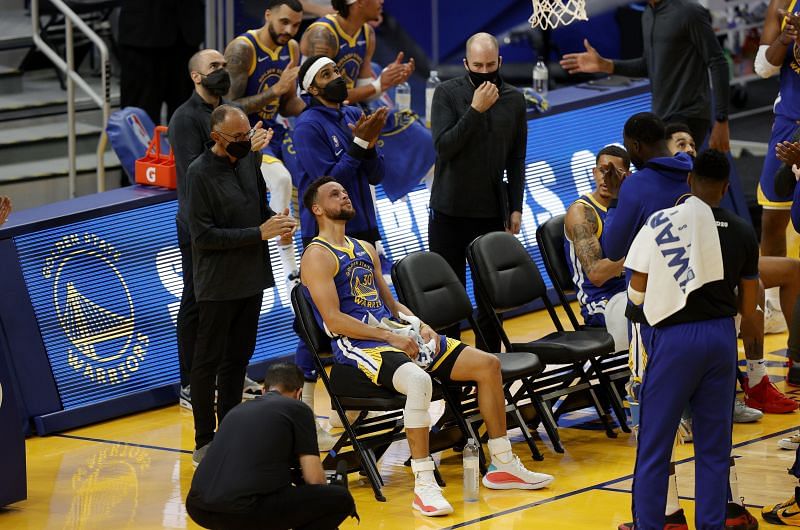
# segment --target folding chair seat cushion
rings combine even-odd
[[[584,362],[595,356],[614,352],[614,346],[613,337],[603,330],[579,330],[575,331],[554,332],[534,341],[526,343],[513,343],[512,348],[516,351],[535,353],[546,364],[565,364],[575,362]]]
[[[537,355],[530,355],[530,353],[525,351],[519,351],[515,352],[508,352],[497,354],[501,362],[501,373],[504,381],[510,381],[518,379],[522,377],[536,377],[544,371],[545,365]]]

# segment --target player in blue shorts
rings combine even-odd
[[[301,23],[303,10],[299,0],[268,0],[265,15],[265,23],[261,28],[247,31],[230,42],[225,51],[231,82],[231,87],[227,97],[243,108],[253,125],[261,120],[263,127],[273,129],[272,141],[262,152],[262,173],[270,193],[270,207],[276,212],[286,212],[291,200],[292,179],[282,160],[282,144],[286,135],[286,128],[278,119],[280,114],[285,117],[300,115],[306,104],[297,96],[296,87],[300,56],[299,45],[293,38]],[[284,295],[287,299],[292,287],[300,281],[292,236],[278,238],[277,245],[286,285]]]
[[[727,190],[730,168],[725,154],[712,150],[699,154],[689,179],[692,195],[678,206],[656,212],[648,219],[631,246],[624,266],[632,271],[628,293],[633,306],[628,311],[649,324],[644,337],[649,357],[640,392],[640,424],[633,490],[634,529],[639,530],[661,530],[664,526],[672,439],[684,409],[690,404],[694,418],[696,465],[696,529],[726,529],[729,470],[733,405],[736,377],[737,342],[734,317],[738,311],[742,316],[742,339],[746,346],[761,341],[763,320],[756,308],[758,293],[758,244],[752,227],[734,214],[718,207]],[[756,529],[757,521],[742,520],[735,528]]]
[[[596,157],[596,165],[592,171],[596,186],[594,191],[582,196],[569,207],[565,219],[565,249],[585,326],[605,327],[615,340],[615,351],[628,351],[628,323],[625,313],[627,299],[622,260],[614,262],[604,257],[600,242],[611,197],[603,181],[603,168],[611,164],[615,170],[626,176],[630,171],[630,158],[624,149],[615,145],[609,145],[600,150]]]
[[[335,362],[355,366],[372,382],[406,395],[404,423],[411,454],[411,466],[415,476],[413,508],[428,516],[451,514],[454,509],[445,499],[434,477],[434,466],[428,448],[430,419],[428,410],[432,393],[431,375],[449,381],[476,381],[480,410],[486,424],[491,463],[483,480],[484,486],[491,489],[540,489],[552,483],[553,476],[528,471],[514,454],[507,435],[500,363],[497,357],[436,333],[433,329],[418,320],[409,309],[395,300],[383,277],[375,248],[371,244],[345,236],[345,225],[356,213],[344,187],[329,176],[313,181],[302,198],[306,208],[313,213],[319,227],[319,234],[306,248],[301,261],[301,278],[313,304],[317,322],[331,335]],[[416,339],[368,324],[371,317],[377,320],[389,319],[395,322],[416,322],[415,333]]]
[[[799,19],[795,14],[799,7],[796,0],[771,0],[767,11],[760,45],[754,65],[756,73],[765,79],[779,73],[780,86],[779,93],[774,105],[774,121],[757,192],[758,203],[763,207],[761,238],[761,256],[786,256],[786,241],[785,232],[789,219],[789,210],[792,199],[791,194],[782,195],[775,188],[775,177],[781,162],[775,157],[775,148],[779,143],[790,140],[798,128],[800,117],[800,50],[797,43]],[[786,330],[786,322],[780,313],[779,294],[777,289],[768,289],[766,295],[766,312],[776,312],[776,319],[781,323],[776,328],[768,321],[767,331],[781,332]]]

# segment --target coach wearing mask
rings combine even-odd
[[[429,249],[443,256],[462,281],[466,285],[466,250],[470,242],[479,236],[494,231],[508,231],[517,235],[520,229],[524,184],[524,167],[527,137],[526,109],[522,93],[504,83],[500,75],[501,60],[496,39],[487,33],[477,33],[466,42],[465,76],[443,82],[434,93],[432,109],[432,133],[437,154],[435,173],[430,202]],[[488,345],[479,340],[477,347],[486,351],[495,351],[499,348],[500,338],[494,333],[486,337]],[[490,330],[486,316],[479,308],[478,323],[482,330]],[[457,339],[459,331],[457,326],[446,331],[446,335]],[[507,183],[503,179],[505,171]]]
[[[279,215],[268,208],[266,189],[261,173],[260,149],[269,142],[270,135],[260,128],[251,130],[247,117],[239,108],[221,104],[211,114],[210,133],[213,144],[188,167],[187,176],[190,182],[188,215],[192,246],[195,294],[199,310],[199,322],[196,348],[190,375],[196,446],[193,457],[195,465],[201,461],[215,433],[214,398],[215,378],[218,395],[216,405],[217,419],[221,423],[226,413],[241,401],[246,368],[254,350],[263,289],[274,286],[267,244],[268,239],[293,232],[296,223],[286,210]]]

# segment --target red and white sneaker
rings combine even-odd
[[[745,402],[748,407],[754,408],[762,411],[766,413],[787,413],[798,409],[800,406],[797,402],[781,393],[774,384],[770,381],[768,376],[764,376],[759,383],[751,387],[747,379],[745,379],[743,385],[746,397]]]
[[[412,461],[412,470],[415,475],[414,500],[412,504],[412,508],[419,511],[423,516],[438,516],[450,514],[454,511],[453,508],[444,497],[442,493],[442,488],[438,485],[433,477],[433,472],[436,466],[432,460],[420,463],[416,463]]]
[[[544,488],[554,481],[554,477],[547,474],[533,472],[526,469],[521,462],[518,456],[514,455],[512,460],[506,464],[493,461],[489,467],[486,474],[481,481],[486,488],[502,490],[509,489],[521,489],[532,490]]]

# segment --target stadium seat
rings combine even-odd
[[[605,428],[608,437],[616,437],[610,418],[599,401],[596,390],[602,387],[593,383],[584,366],[587,362],[595,364],[598,356],[610,353],[614,350],[612,337],[607,333],[583,330],[565,331],[547,294],[547,289],[535,263],[516,237],[507,232],[494,232],[475,238],[468,248],[467,257],[475,287],[477,301],[492,318],[492,325],[500,337],[507,351],[525,351],[537,354],[548,368],[532,382],[535,392],[547,405],[542,422],[557,452],[564,452],[554,420],[563,414],[586,406],[576,393],[588,394],[589,404],[594,407]],[[557,330],[537,340],[525,343],[512,343],[505,332],[499,315],[537,301],[542,302]],[[574,399],[565,399],[554,411],[551,406],[563,396]]]
[[[395,263],[392,272],[393,283],[400,301],[426,323],[438,331],[467,320],[477,330],[472,317],[473,309],[465,289],[452,269],[440,255],[432,252],[419,251],[411,253]],[[517,401],[530,398],[524,391],[519,399],[512,394],[511,387],[514,383],[539,376],[545,368],[536,355],[525,352],[494,353],[500,358],[505,396],[508,404],[506,408],[507,414],[520,429],[529,447],[534,461],[543,459],[517,406]],[[470,423],[476,420],[477,406],[473,385],[451,384],[442,384],[443,396],[452,409],[458,413],[459,421],[465,422],[468,430],[473,431]],[[483,456],[482,447],[478,457]]]
[[[563,309],[567,315],[574,330],[585,330],[603,333],[606,329],[586,326],[579,322],[565,294],[575,292],[576,288],[572,279],[564,248],[564,223],[565,215],[561,214],[548,220],[537,228],[536,237],[546,270]],[[625,414],[620,386],[624,393],[624,386],[631,374],[628,364],[628,351],[624,350],[596,357],[596,363],[590,366],[596,368],[595,373],[604,389],[620,426],[624,432],[630,432]]]

